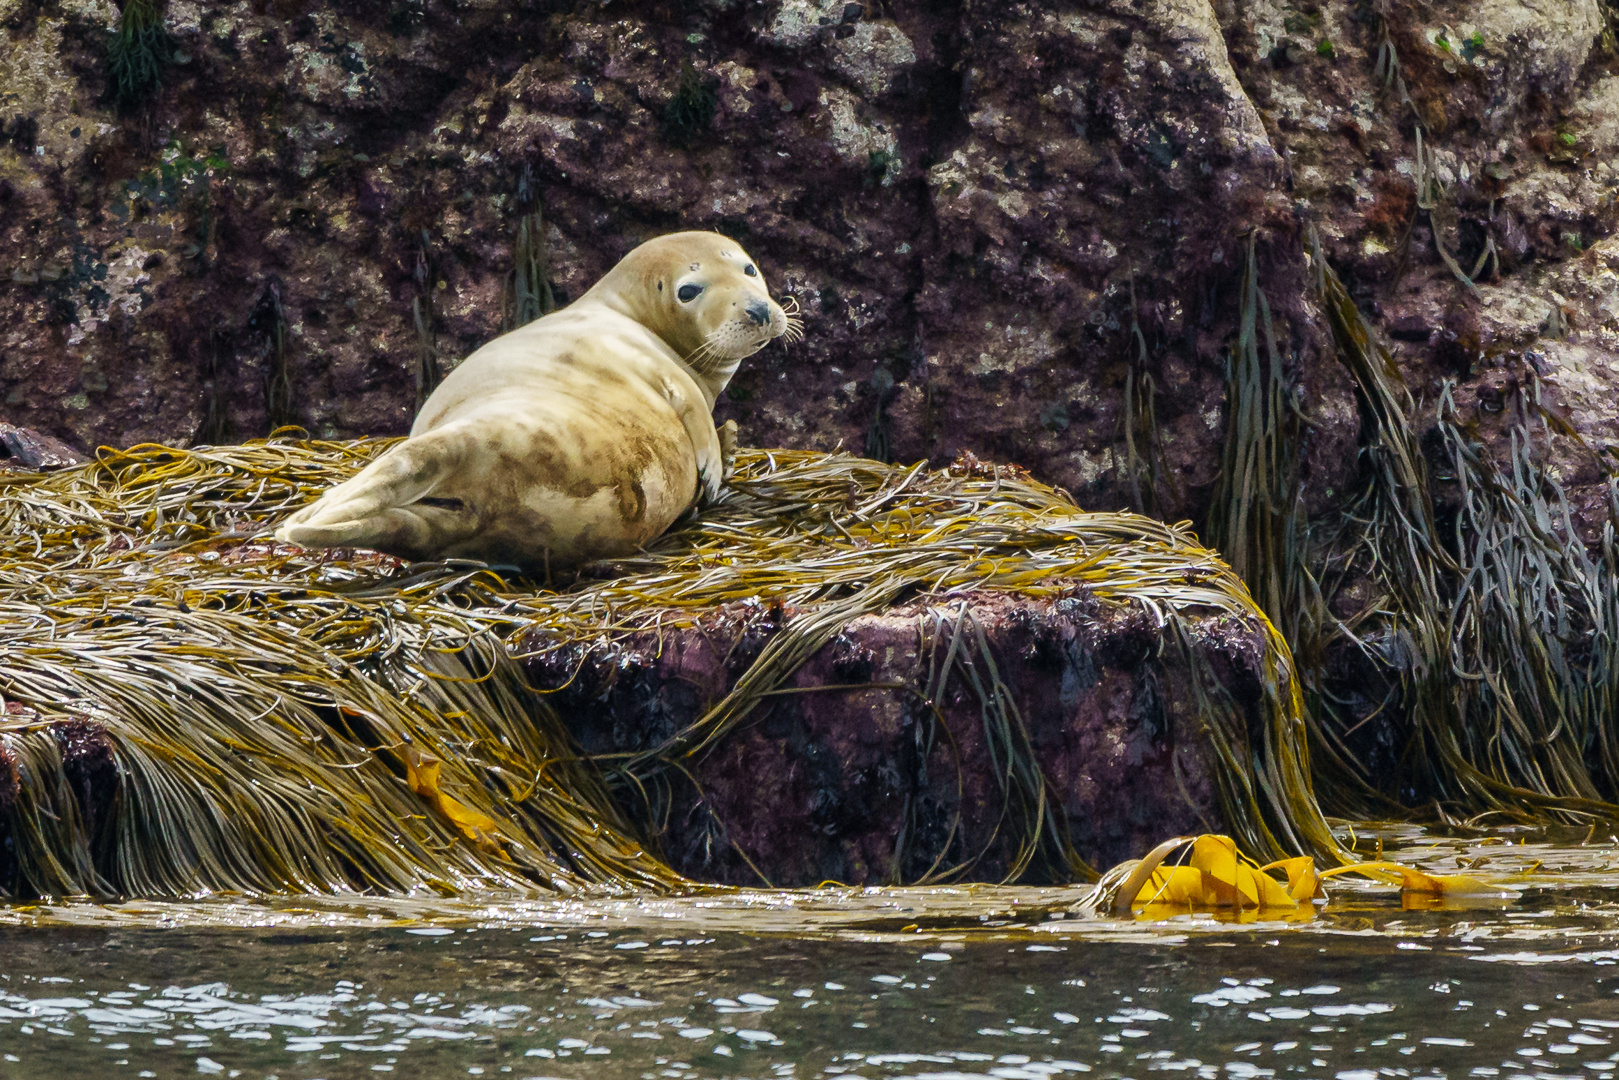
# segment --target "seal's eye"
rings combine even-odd
[[[688,303],[694,300],[703,290],[702,286],[694,284],[687,284],[680,287],[677,293],[678,300],[683,303]]]
[[[755,267],[752,263],[745,267],[744,272],[746,276],[753,277],[757,277],[758,275]]]

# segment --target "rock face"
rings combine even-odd
[[[30,429],[0,422],[0,468],[14,468],[30,470],[57,468],[80,464],[86,460],[85,456],[62,441]]]
[[[1595,0],[1446,0],[1421,8],[1344,0],[1040,3],[703,0],[699,3],[442,0],[167,2],[160,88],[115,109],[106,50],[120,11],[108,0],[0,0],[0,392],[5,416],[82,444],[234,439],[293,421],[322,436],[405,431],[424,356],[447,366],[503,327],[522,218],[541,206],[549,277],[559,298],[576,296],[638,240],[673,228],[715,228],[738,236],[807,315],[808,340],[749,360],[720,408],[754,445],[847,446],[889,458],[949,460],[962,450],[1021,463],[1100,510],[1135,500],[1123,438],[1125,386],[1154,381],[1161,513],[1201,515],[1218,461],[1223,353],[1233,343],[1249,232],[1299,406],[1309,417],[1305,495],[1317,507],[1354,468],[1354,402],[1324,340],[1303,256],[1307,226],[1396,350],[1409,383],[1430,404],[1442,377],[1461,380],[1458,399],[1489,435],[1507,422],[1499,403],[1535,378],[1597,450],[1619,446],[1619,411],[1603,388],[1619,370],[1619,249],[1613,241],[1619,99],[1609,8]],[[1595,459],[1569,449],[1560,474],[1579,493],[1598,481]]]
[[[666,822],[660,848],[674,867],[694,879],[745,885],[809,886],[830,880],[853,884],[908,882],[959,868],[965,880],[994,882],[1011,874],[1021,837],[1020,789],[1000,782],[1009,754],[996,729],[993,683],[998,678],[1047,784],[1049,801],[1082,858],[1101,869],[1138,854],[1166,836],[1225,828],[1212,776],[1214,764],[1186,671],[1145,612],[1105,608],[1082,591],[1064,600],[1039,601],[992,593],[967,594],[944,606],[908,605],[856,620],[811,658],[725,739],[633,790],[659,792],[652,819]],[[785,613],[754,604],[716,611],[693,630],[651,635],[581,653],[544,653],[530,661],[529,673],[588,753],[632,755],[660,746],[721,700],[778,629]],[[1212,618],[1194,621],[1193,643],[1241,707],[1255,707],[1263,636],[1259,624]],[[1036,857],[1024,879],[1066,878]]]
[[[1419,436],[1442,400],[1499,461],[1532,418],[1551,482],[1569,497],[1572,529],[1593,541],[1607,518],[1607,480],[1619,457],[1619,73],[1613,0],[1210,0],[613,0],[168,1],[148,55],[161,79],[151,91],[116,79],[109,58],[121,11],[109,0],[0,0],[0,417],[75,444],[230,441],[296,422],[318,437],[402,433],[430,379],[550,295],[575,298],[638,241],[677,228],[716,229],[737,237],[805,316],[806,341],[750,358],[717,408],[750,445],[852,449],[889,460],[948,462],[964,452],[1023,465],[1088,506],[1208,521],[1230,423],[1225,374],[1262,339],[1282,370],[1264,408],[1294,413],[1302,507],[1325,521],[1362,480],[1361,411],[1316,294],[1311,237],[1391,352],[1415,402]],[[783,799],[862,807],[849,820],[936,824],[938,768],[862,795],[908,736],[900,700],[871,707],[876,743],[850,744],[837,782],[795,778]],[[710,779],[785,763],[791,738],[828,746],[841,691],[777,702]],[[840,825],[779,869],[784,879],[888,876],[880,829]],[[689,823],[671,822],[671,856],[733,881],[747,875]],[[1450,537],[1461,495],[1428,438],[1439,531]],[[1107,825],[1085,852],[1100,862],[1127,853],[1124,825]],[[725,834],[754,856],[741,802],[718,806]],[[1145,691],[1120,673],[1096,684],[1127,712]],[[695,644],[679,655],[708,694],[722,688]],[[1088,791],[1087,764],[1056,754],[1049,767]],[[1348,582],[1331,609],[1349,620],[1370,597]],[[1128,745],[1130,719],[1108,713],[1109,737]],[[1029,701],[1054,692],[1029,674]],[[1102,812],[1080,801],[1079,829]]]

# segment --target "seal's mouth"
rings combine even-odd
[[[702,374],[714,373],[728,367],[733,369],[737,363],[759,351],[775,339],[782,338],[789,344],[802,340],[804,333],[799,304],[793,297],[787,297],[780,303],[770,303],[767,310],[751,311],[716,328],[684,359],[688,366]]]

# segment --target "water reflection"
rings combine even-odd
[[[1600,868],[1614,850],[1517,844],[1513,859],[1559,859],[1574,871],[1524,888],[1521,899],[1503,910],[1402,910],[1397,898],[1348,889],[1310,923],[1225,924],[1205,915],[1181,915],[1157,924],[1066,919],[1061,891],[987,889],[721,894],[672,899],[624,897],[558,902],[300,901],[296,904],[72,905],[6,909],[0,938],[0,1076],[22,1080],[86,1076],[217,1076],[310,1080],[373,1075],[599,1078],[1026,1077],[1176,1075],[1186,1077],[1583,1077],[1612,1080],[1619,1061],[1619,914]],[[1428,861],[1469,858],[1475,839],[1411,834],[1403,842],[1432,846]]]

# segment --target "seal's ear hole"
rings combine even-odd
[[[756,268],[753,264],[749,264],[744,269],[745,276],[756,277],[758,276]]]
[[[657,284],[657,288],[659,292],[663,292],[664,284],[661,280]]]
[[[702,286],[694,284],[687,284],[680,287],[677,293],[678,299],[683,303],[688,303],[694,300],[703,290]]]

